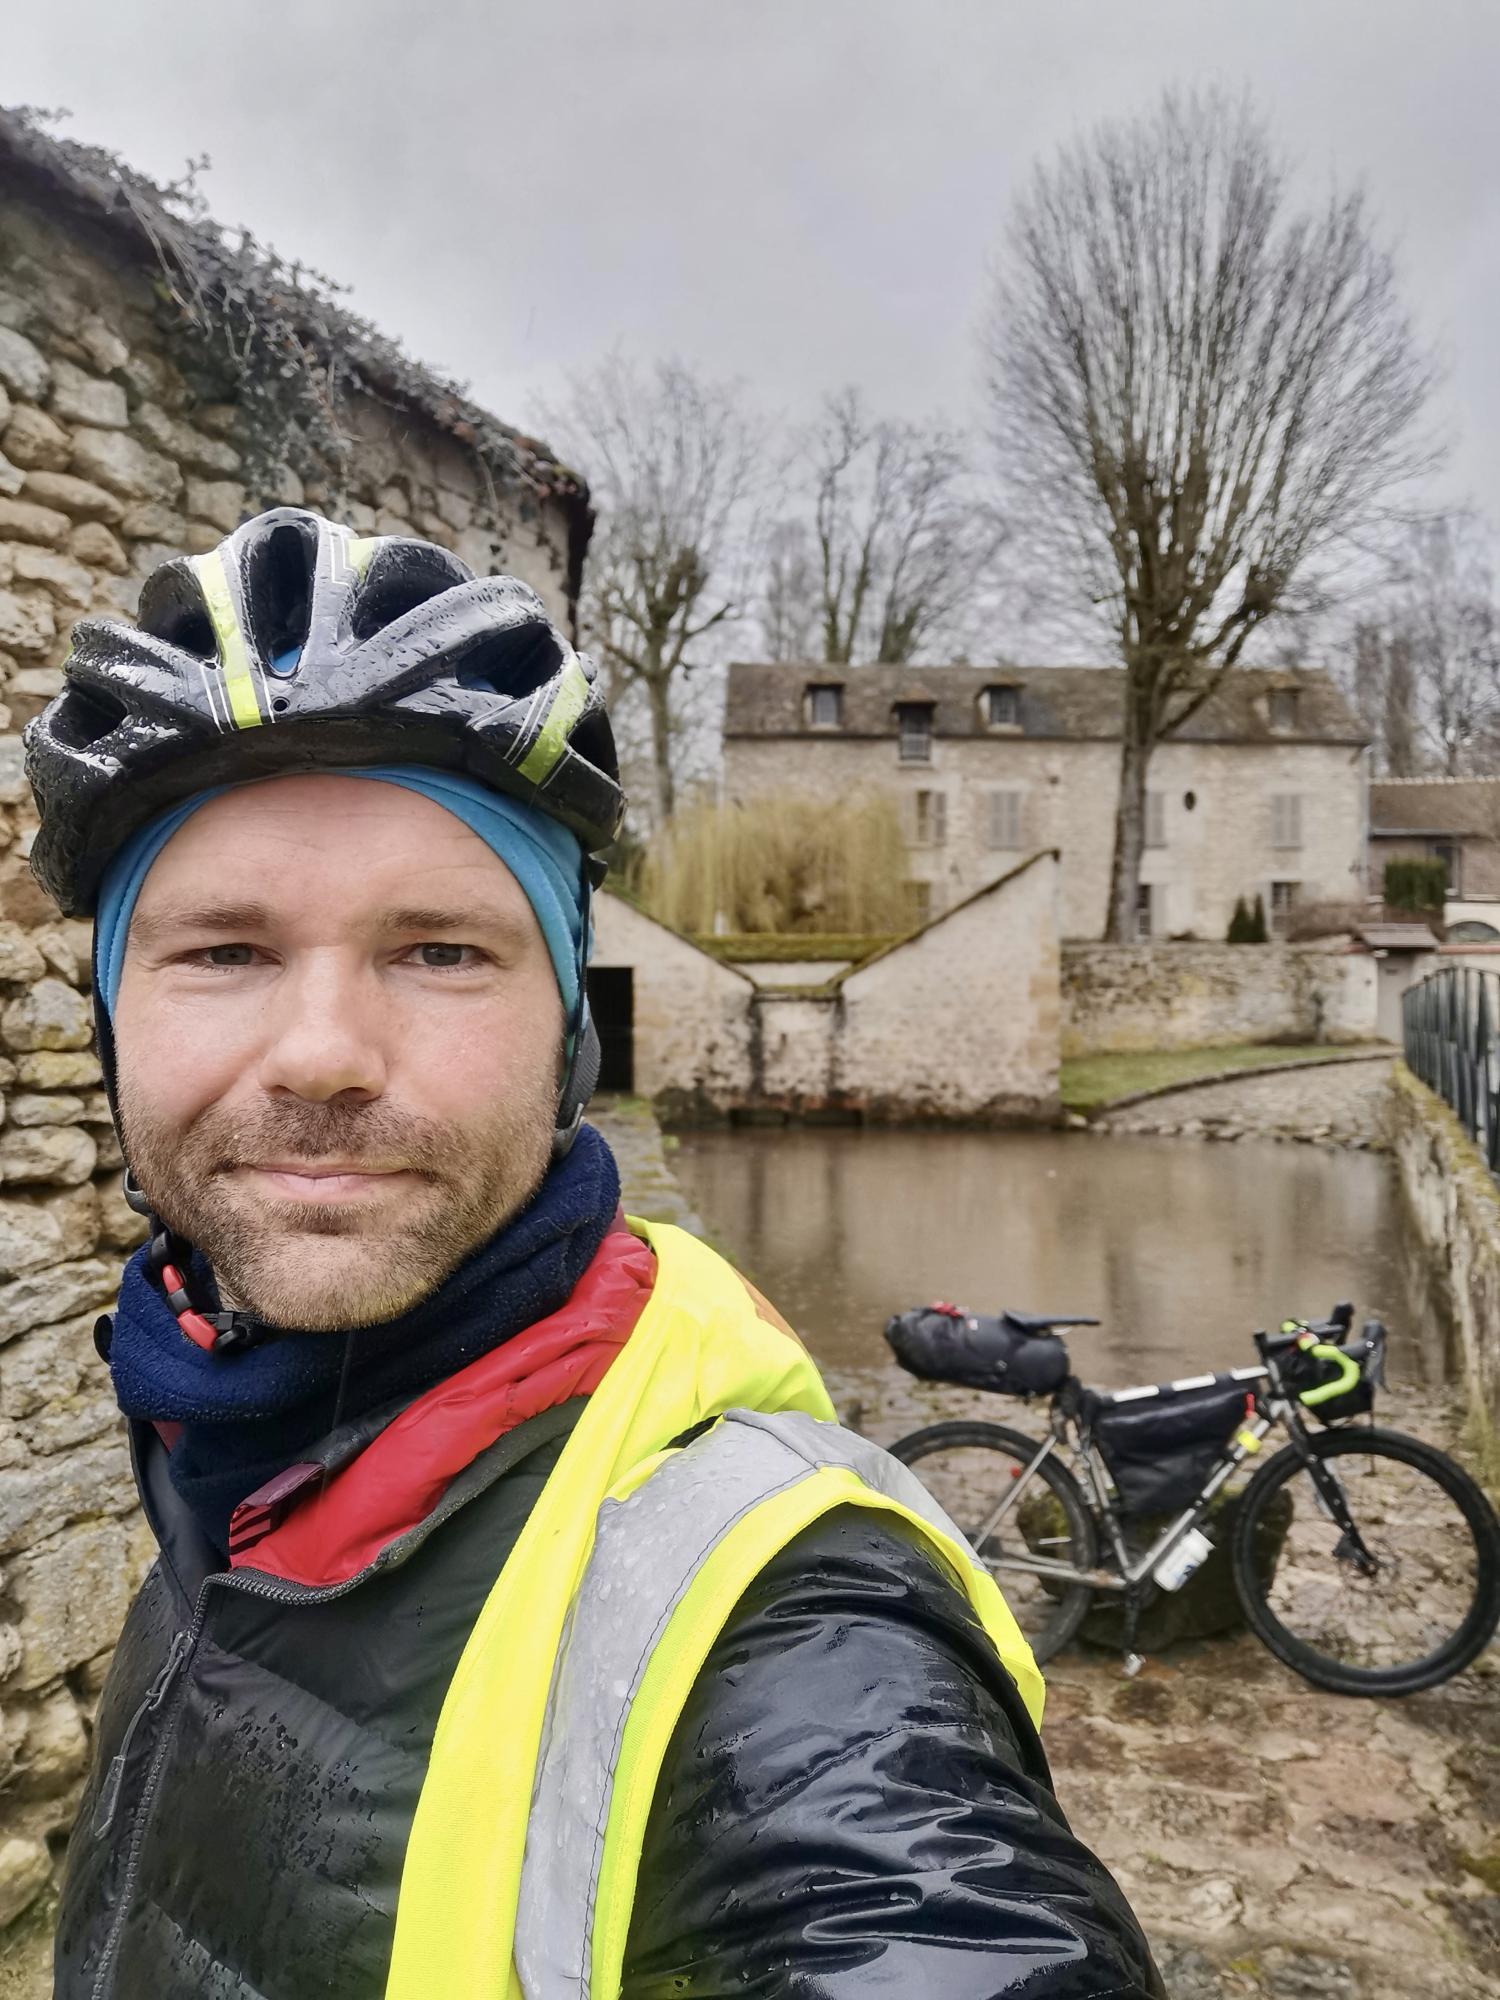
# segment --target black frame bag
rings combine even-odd
[[[1092,1395],[1087,1415],[1091,1441],[1099,1449],[1116,1487],[1120,1513],[1129,1516],[1179,1513],[1194,1503],[1245,1414],[1247,1384],[1221,1375],[1210,1384],[1180,1390],[1169,1385],[1119,1400],[1103,1395]]]
[[[1021,1327],[1006,1316],[970,1315],[950,1307],[928,1306],[891,1317],[884,1334],[902,1368],[917,1378],[1027,1398],[1052,1394],[1060,1388],[1070,1372],[1067,1348],[1060,1338]]]

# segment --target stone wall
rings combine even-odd
[[[18,730],[58,688],[71,625],[80,614],[129,615],[145,573],[170,555],[207,549],[248,514],[279,500],[333,505],[332,492],[285,471],[258,487],[247,481],[242,409],[221,387],[212,401],[160,320],[151,276],[109,230],[27,200],[7,181],[0,208],[0,1260],[0,1926],[12,1920],[43,1888],[72,1816],[88,1754],[87,1721],[124,1608],[150,1557],[149,1536],[135,1513],[124,1435],[91,1337],[96,1314],[113,1300],[121,1258],[141,1232],[120,1194],[120,1162],[91,1045],[88,925],[63,921],[32,881],[25,861],[33,826]],[[580,558],[578,510],[517,486],[419,410],[372,397],[347,406],[349,452],[338,509],[360,532],[417,533],[446,542],[480,571],[505,568],[531,581],[563,624],[571,619],[569,584]]]
[[[1426,1297],[1413,1302],[1449,1329],[1457,1350],[1469,1404],[1491,1427],[1500,1426],[1500,1192],[1480,1153],[1448,1106],[1401,1063],[1395,1064],[1390,1097],[1390,1142],[1408,1211],[1428,1255],[1422,1267],[1411,1272],[1411,1283],[1426,1290]]]
[[[1122,946],[1073,942],[1062,947],[1062,1049],[1065,1059],[1097,1053],[1271,1041],[1354,1042],[1375,1039],[1377,1031],[1377,961],[1369,955],[1286,945],[1232,946],[1182,942]]]
[[[1053,1118],[1058,1106],[1059,964],[1056,918],[1057,860],[1051,853],[1037,855],[939,921],[821,987],[759,985],[607,892],[596,902],[595,968],[632,971],[635,1085],[669,1121],[752,1113],[894,1121],[1008,1122]]]

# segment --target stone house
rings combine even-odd
[[[585,485],[547,452],[414,365],[398,349],[274,267],[250,269],[207,222],[186,220],[154,188],[102,153],[56,141],[0,110],[0,1096],[0,1927],[41,1895],[71,1823],[88,1751],[88,1718],[127,1601],[152,1552],[135,1508],[124,1437],[91,1333],[141,1225],[120,1197],[120,1163],[91,1041],[89,925],[62,921],[31,879],[25,860],[33,825],[18,729],[57,688],[72,625],[81,614],[130,615],[144,574],[171,554],[204,550],[265,504],[306,500],[370,533],[420,534],[448,544],[479,571],[510,570],[534,584],[559,622],[571,625],[592,517]]]
[[[724,732],[724,795],[734,802],[789,791],[850,794],[878,788],[897,797],[906,827],[914,914],[921,918],[951,908],[1035,848],[1060,851],[1062,931],[1066,938],[1097,938],[1104,928],[1117,797],[1123,670],[1110,668],[863,667],[736,664],[729,669]],[[1327,673],[1238,669],[1226,674],[1211,698],[1152,759],[1138,936],[1223,940],[1236,898],[1262,895],[1273,930],[1283,932],[1295,904],[1351,901],[1364,893],[1365,735]]]
[[[1440,860],[1446,866],[1449,904],[1500,902],[1500,777],[1425,777],[1373,780],[1370,787],[1369,861],[1371,895],[1382,894],[1385,863],[1395,859]]]

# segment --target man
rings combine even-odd
[[[1066,1828],[1035,1732],[1041,1681],[997,1590],[908,1472],[838,1426],[815,1369],[777,1315],[717,1257],[679,1231],[625,1225],[613,1159],[581,1115],[598,1068],[584,990],[590,888],[623,809],[610,731],[593,677],[526,589],[408,540],[371,540],[287,508],[149,579],[137,628],[80,625],[63,692],[27,733],[41,820],[33,865],[65,910],[95,912],[99,1040],[148,1240],[101,1331],[161,1556],[131,1610],[99,1711],[96,1765],[72,1843],[55,1960],[59,2000],[304,2000],[709,1996],[1147,1996],[1161,1988],[1117,1887]]]

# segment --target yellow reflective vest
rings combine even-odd
[[[817,1371],[799,1342],[728,1264],[679,1228],[631,1222],[657,1255],[656,1283],[635,1330],[581,1415],[474,1627],[444,1701],[405,1859],[386,2000],[618,2000],[641,1850],[658,1775],[677,1721],[712,1645],[750,1583],[793,1537],[830,1509],[852,1505],[896,1515],[920,1534],[964,1594],[1039,1724],[1043,1684],[1028,1647],[992,1579],[911,1472],[839,1424]]]

